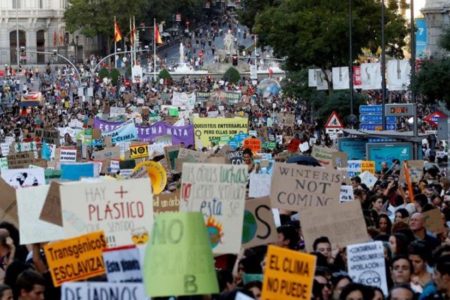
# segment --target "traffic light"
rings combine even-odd
[[[238,57],[235,53],[232,57],[232,65],[234,66],[238,66]]]

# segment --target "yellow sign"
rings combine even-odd
[[[227,136],[232,137],[240,133],[248,133],[248,119],[246,118],[234,117],[236,118],[194,118],[194,124],[195,144],[197,149],[201,149],[203,147],[207,147],[211,146],[211,141],[217,140],[221,137]]]
[[[165,168],[159,162],[149,161],[145,161],[136,165],[136,166],[133,170],[133,174],[135,174],[138,178],[140,173],[147,173],[148,177],[150,177],[153,193],[154,195],[158,195],[163,191],[167,183],[167,174]]]
[[[371,172],[369,173],[375,174],[375,162],[373,161],[361,161],[361,173],[362,173],[366,171]]]
[[[148,144],[142,144],[144,145],[140,145],[130,146],[130,157],[131,159],[144,158],[148,158],[149,156]]]
[[[103,259],[103,250],[107,246],[104,234],[101,230],[74,238],[48,244],[44,246],[45,254],[55,288],[62,285],[65,282],[81,280],[101,275],[105,273],[105,269]]]
[[[267,300],[311,299],[313,280],[315,271],[316,257],[312,255],[270,245],[267,252],[266,260],[262,293],[261,299]]]

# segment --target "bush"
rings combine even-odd
[[[109,74],[110,79],[111,78],[113,85],[117,85],[117,84],[120,74],[119,70],[115,69],[112,69]]]
[[[104,77],[109,77],[110,73],[109,72],[106,68],[102,68],[99,72],[98,75],[101,79],[106,78]]]
[[[159,76],[160,79],[163,79],[166,84],[170,84],[172,82],[172,78],[169,72],[165,69],[164,69],[160,71]]]
[[[231,67],[224,73],[223,77],[223,81],[224,80],[231,83],[237,83],[240,79],[241,77],[239,71],[233,67]]]

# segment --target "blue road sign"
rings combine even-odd
[[[382,122],[382,116],[380,115],[360,115],[359,121],[361,122],[359,123],[370,124],[381,124]],[[389,124],[395,124],[396,122],[396,117],[391,116],[387,116],[386,119],[386,123]]]
[[[362,114],[382,114],[382,105],[360,105],[359,108],[359,113]]]
[[[367,130],[377,130],[377,128],[381,128],[382,126],[381,122],[380,124],[360,124],[359,127],[360,129]],[[386,130],[396,130],[396,124],[386,124]]]

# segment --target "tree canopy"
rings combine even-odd
[[[263,11],[257,14],[253,31],[257,34],[262,44],[270,45],[274,50],[274,54],[278,57],[286,57],[286,70],[297,70],[301,68],[313,66],[324,69],[329,69],[333,66],[348,65],[349,55],[348,41],[349,37],[349,2],[341,0],[282,0],[278,6],[266,6]],[[361,50],[364,46],[376,52],[381,43],[381,5],[379,1],[373,0],[352,0],[352,9],[353,28],[352,32],[353,59],[361,54]],[[402,48],[405,44],[404,39],[407,33],[404,19],[392,8],[385,8],[385,25],[386,51],[388,55],[395,57],[402,57]]]

